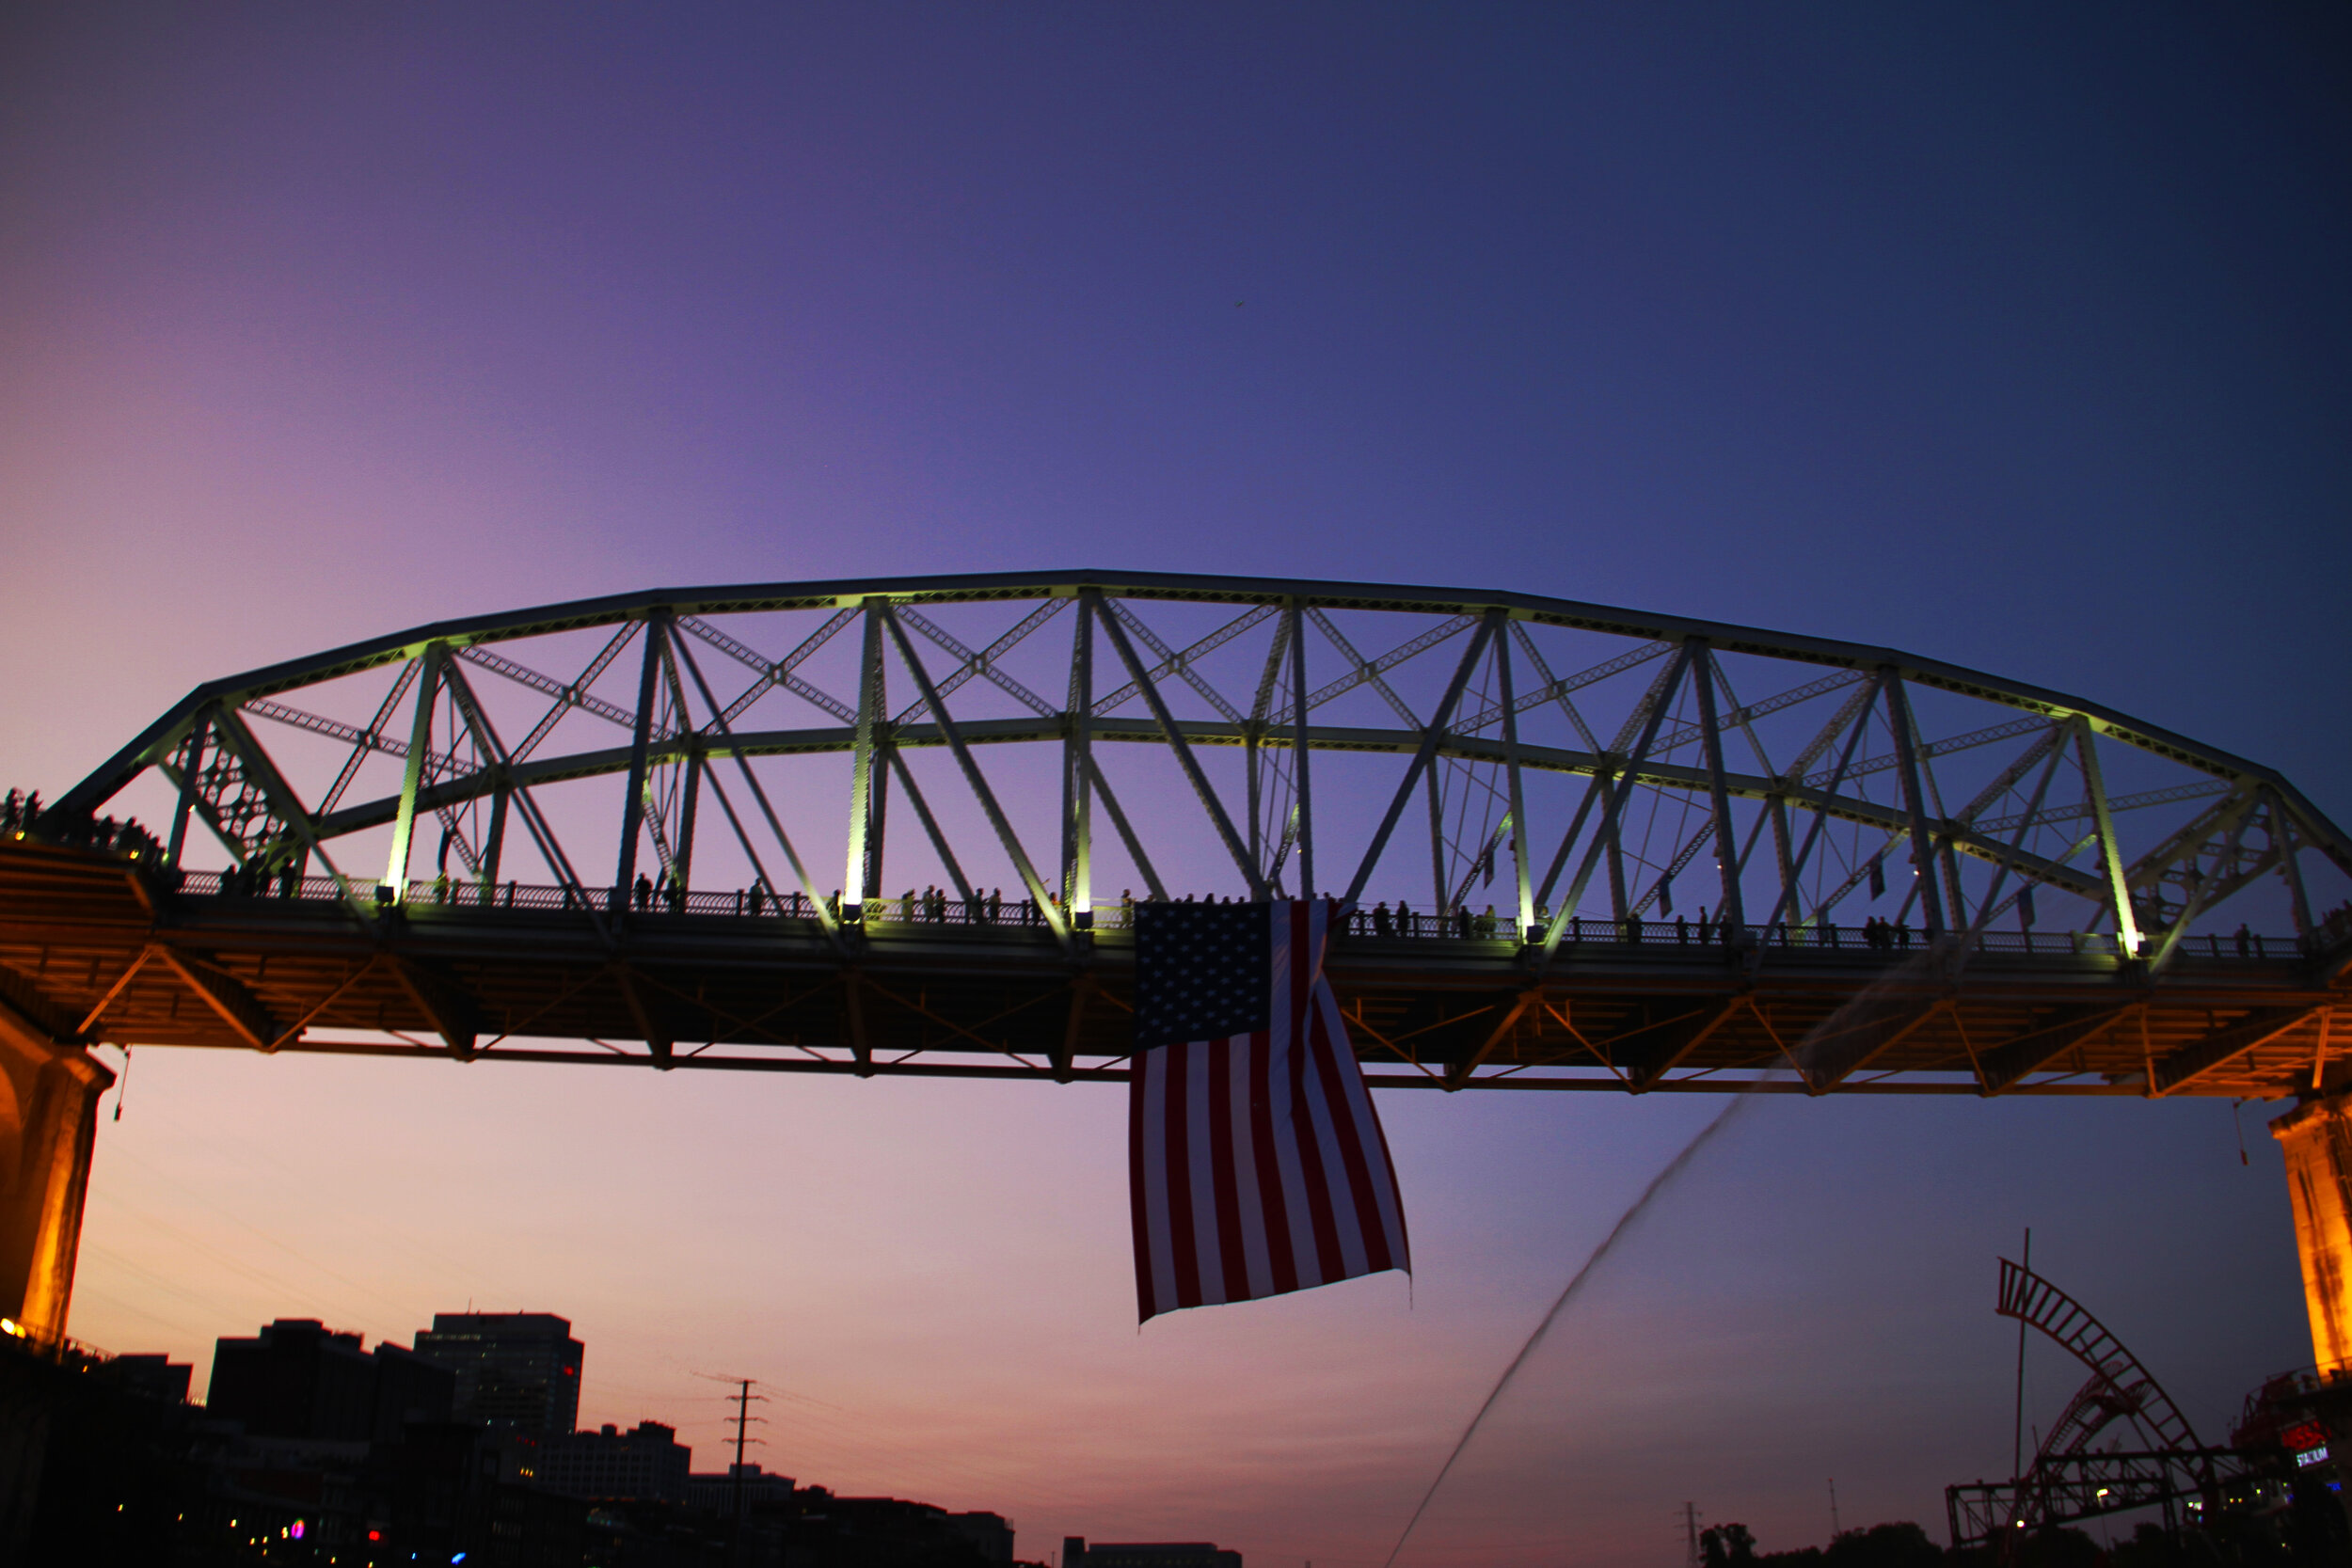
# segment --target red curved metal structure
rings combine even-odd
[[[1998,1314],[2029,1323],[2080,1360],[2090,1371],[2093,1379],[2075,1398],[2043,1447],[2042,1452],[2077,1451],[2100,1427],[2126,1414],[2142,1427],[2153,1449],[2185,1449],[2201,1447],[2190,1424],[2154,1377],[2097,1317],[2055,1285],[2017,1262],[2001,1259]],[[2062,1431],[2083,1431],[2083,1436],[2065,1449],[2053,1448]]]

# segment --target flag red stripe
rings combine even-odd
[[[1252,1090],[1251,1131],[1260,1180],[1263,1226],[1270,1262],[1272,1293],[1289,1293],[1301,1288],[1292,1243],[1291,1224],[1279,1160],[1278,1136],[1273,1112],[1272,1052],[1256,1052],[1250,1066]]]
[[[1188,1090],[1194,1044],[1177,1044],[1161,1048],[1168,1053],[1166,1101],[1166,1159],[1169,1224],[1176,1277],[1177,1307],[1202,1306],[1192,1196],[1193,1151],[1187,1134]]]
[[[1222,1301],[1248,1300],[1250,1293],[1232,1134],[1232,1074],[1233,1040],[1222,1039],[1211,1043],[1209,1057],[1210,1152],[1218,1230],[1217,1238],[1223,1283]],[[1240,1050],[1262,1055],[1266,1048],[1263,1035],[1242,1037]]]

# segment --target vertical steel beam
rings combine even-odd
[[[1261,818],[1262,809],[1261,754],[1262,736],[1257,725],[1244,726],[1243,742],[1245,779],[1247,850],[1250,863],[1263,869],[1265,863],[1262,841]]]
[[[1343,906],[1352,906],[1359,899],[1416,786],[1431,764],[1471,673],[1505,613],[1499,606],[1483,615],[1429,724],[1423,729],[1420,746],[1356,872],[1342,901]]]
[[[646,616],[638,700],[630,749],[627,791],[624,804],[614,885],[609,908],[616,916],[629,909],[632,884],[637,874],[638,848],[644,822],[649,745],[668,620],[666,610],[656,610]]]
[[[211,719],[208,711],[198,716],[185,743],[180,791],[166,853],[166,864],[179,866],[184,845],[187,825],[195,805],[205,742],[211,724]]]
[[[491,817],[481,872],[480,902],[485,907],[493,905],[496,898],[511,792],[510,786],[501,782],[493,787]]]
[[[1887,669],[1884,689],[1909,823],[1910,855],[1926,926],[1938,932],[1946,928],[1943,900],[1938,887],[1934,835],[1928,816],[1921,779],[1915,728],[1899,671]]]
[[[1781,893],[1774,906],[1774,916],[1767,925],[1778,923],[1780,910],[1790,902],[1794,887],[1794,871],[1785,793],[1776,788],[1767,800],[1775,850],[1775,863]]]
[[[1247,783],[1248,801],[1248,848],[1252,862],[1270,877],[1274,876],[1263,832],[1263,784],[1271,703],[1286,655],[1286,641],[1293,627],[1288,616],[1278,616],[1246,734]],[[1284,837],[1279,831],[1274,836],[1274,852],[1279,859]]]
[[[865,627],[861,649],[857,711],[852,753],[852,774],[843,888],[842,923],[852,926],[860,923],[869,869],[867,844],[873,779],[874,729],[883,700],[882,674],[882,600],[871,597],[864,603]]]
[[[1704,756],[1708,774],[1716,851],[1719,864],[1721,887],[1718,922],[1736,931],[1746,926],[1740,885],[1740,863],[1736,843],[1724,766],[1716,693],[1718,673],[1711,647],[1701,640],[1694,655],[1694,676]]]
[[[691,888],[691,865],[702,774],[706,765],[701,746],[685,721],[685,709],[681,701],[679,707],[681,732],[689,748],[680,810],[680,824],[672,878],[682,909],[685,897]]]
[[[1517,930],[1523,943],[1532,934],[1534,904],[1530,872],[1528,840],[1509,638],[1497,640],[1497,669],[1502,707],[1510,827],[1513,837],[1517,901]]]
[[[1433,883],[1432,909],[1441,922],[1450,912],[1450,890],[1446,874],[1446,844],[1443,832],[1443,805],[1438,768],[1432,766],[1423,777],[1428,809]]]
[[[1303,618],[1297,602],[1294,599],[1286,612],[1289,630],[1294,709],[1293,757],[1296,803],[1299,816],[1300,898],[1311,899],[1315,895],[1311,797],[1310,789],[1308,691]]]
[[[1073,637],[1068,737],[1065,744],[1063,777],[1065,825],[1063,898],[1077,929],[1092,928],[1091,872],[1091,804],[1093,800],[1091,749],[1093,693],[1092,669],[1094,605],[1082,597]]]
[[[2086,716],[2074,716],[2076,748],[2090,801],[2120,948],[2125,957],[2137,956],[2141,937],[2130,897],[2127,874],[2096,753],[2095,735]]]
[[[684,752],[686,775],[680,794],[678,832],[670,874],[681,911],[690,886],[702,770],[706,766],[700,731],[691,721],[691,709],[676,665],[673,636],[662,639],[662,677],[675,711],[677,734]]]
[[[869,901],[885,897],[883,879],[890,774],[885,754],[893,748],[886,731],[880,741],[872,763],[866,873],[864,879],[865,898]]]
[[[384,881],[390,890],[390,903],[405,903],[407,895],[407,869],[415,819],[417,799],[429,749],[434,706],[440,686],[442,665],[446,657],[445,645],[437,641],[428,644],[421,655],[421,676],[418,682],[403,784]]]

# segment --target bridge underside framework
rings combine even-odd
[[[1329,970],[1375,1085],[1460,1089],[2314,1097],[2347,1082],[2335,1019],[2352,973],[2352,845],[2277,773],[2085,701],[1892,651],[1515,594],[1081,572],[669,591],[434,625],[200,687],[0,847],[0,1023],[78,1061],[98,1042],[750,1071],[1120,1080],[1129,1045],[1129,898],[1333,896],[1359,910]]]

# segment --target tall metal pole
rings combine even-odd
[[[744,1514],[744,1455],[748,1418],[748,1399],[752,1380],[743,1379],[739,1381],[738,1426],[732,1479],[732,1527],[730,1532],[730,1557],[740,1562],[740,1542]]]

